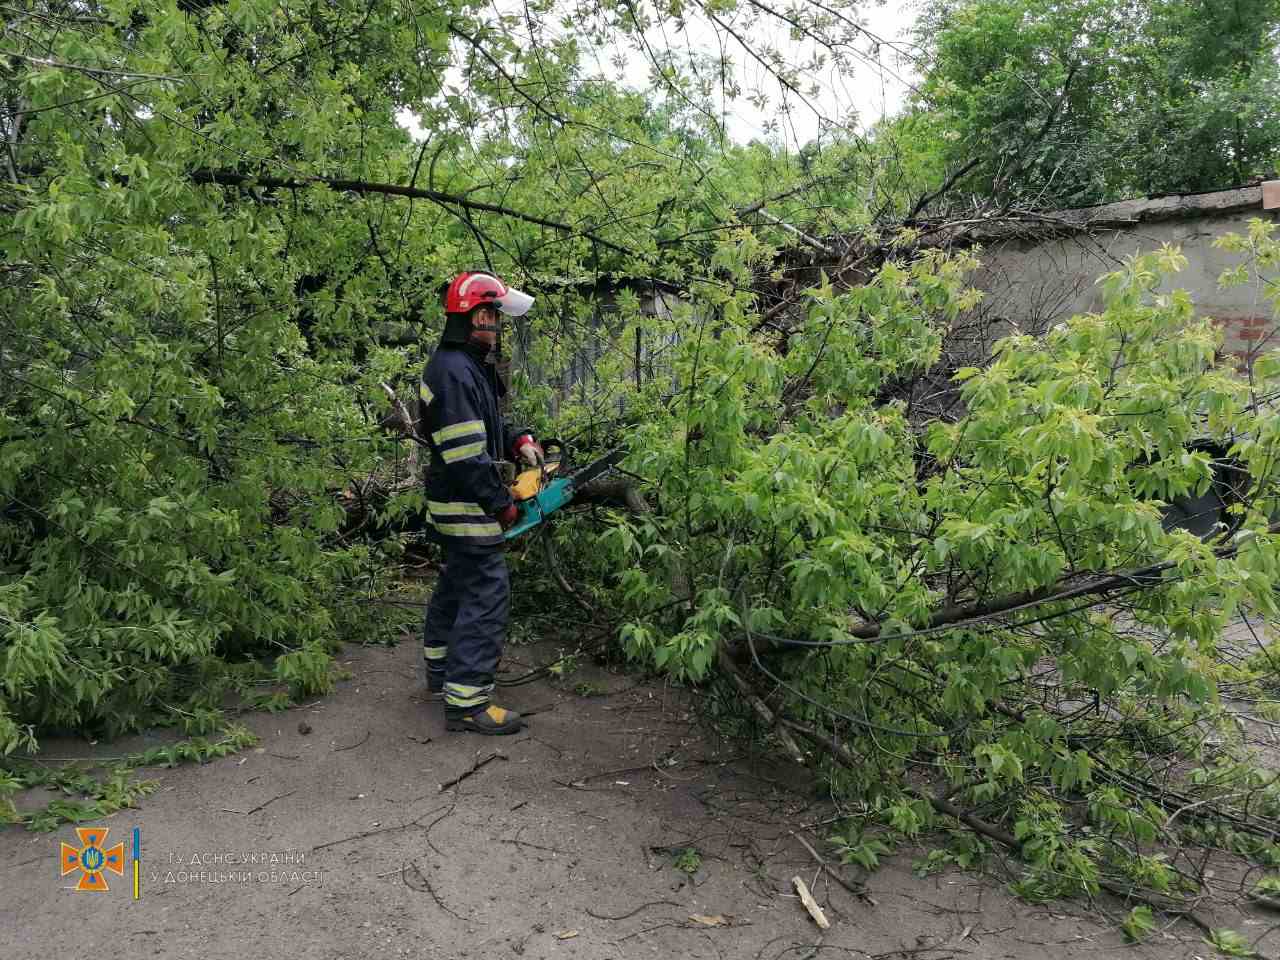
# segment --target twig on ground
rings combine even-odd
[[[545,747],[553,751],[558,756],[563,756],[563,751],[555,745],[535,736],[530,736],[526,739],[536,742]]]
[[[401,824],[360,833],[314,846],[310,851],[313,852],[344,843],[365,838],[376,835],[422,825],[421,821],[426,817],[437,811],[441,808],[435,808],[408,822]]]
[[[554,702],[537,705],[520,711],[521,715],[525,717],[547,712],[553,709],[556,705]]]
[[[668,921],[628,934],[613,941],[615,944],[660,929],[668,927],[678,927],[682,925],[677,921]]]
[[[685,905],[672,901],[659,900],[661,901],[653,901],[643,904],[624,914],[616,916],[612,916],[595,913],[588,907],[585,911],[587,914],[597,919],[611,921],[618,921],[627,919],[651,907],[662,905],[666,905],[675,907],[679,909],[683,909]]]
[[[527,847],[559,855],[572,855],[569,851],[560,850],[556,848],[548,847],[516,839],[500,839],[498,842],[523,847]]]
[[[471,768],[459,775],[459,776],[440,784],[438,792],[443,792],[452,787],[456,786],[473,775],[489,763],[496,759],[507,760],[508,758],[502,754],[495,752],[482,760],[477,759]]]
[[[764,944],[755,956],[755,960],[761,960],[763,957],[766,950],[767,950],[775,943],[786,938],[789,934],[784,934],[773,938]]]
[[[574,784],[584,784],[588,781],[602,778],[612,776],[635,773],[640,773],[648,771],[652,768],[651,764],[646,765],[606,770],[582,776],[573,781]]]
[[[371,734],[371,730],[367,730],[363,738],[356,742],[347,746],[337,747],[332,748],[333,752],[340,752],[353,749],[362,745],[370,739]]]
[[[434,826],[451,815],[457,807],[457,794],[455,794],[454,799],[447,810],[425,827],[424,840],[438,856],[444,856],[443,852],[438,849],[430,839],[430,834]]]
[[[1277,930],[1280,930],[1280,924],[1274,925],[1265,931],[1253,940],[1250,945],[1250,949],[1255,951],[1255,956],[1259,956],[1256,952],[1257,945],[1264,939],[1269,936]]]
[[[1280,911],[1280,899],[1271,897],[1257,893],[1249,893],[1249,900],[1256,905],[1274,911]]]
[[[836,872],[821,854],[812,846],[797,832],[793,831],[792,834],[795,838],[813,857],[825,873],[855,897],[865,898],[866,894],[865,886],[855,886]]]
[[[800,764],[805,764],[805,754],[791,735],[778,721],[776,716],[752,690],[741,672],[722,646],[718,652],[718,662],[721,669],[729,675],[735,686],[767,727],[775,733],[792,760]]]
[[[805,946],[810,952],[797,958],[797,960],[810,960],[823,950],[837,951],[856,956],[860,955],[865,956],[864,952],[856,949],[832,944],[817,943],[806,945],[794,945],[782,953],[785,953]],[[779,954],[779,958],[784,954]]]
[[[829,921],[800,876],[796,875],[792,879],[792,883],[798,894],[803,905],[819,928],[825,930],[831,926]]]
[[[460,920],[467,922],[468,918],[459,914],[447,906],[435,890],[427,877],[421,870],[416,862],[411,860],[406,862],[401,871],[402,881],[407,887],[418,892],[427,892],[440,909]],[[411,867],[414,874],[422,884],[421,890],[409,883],[407,871]]]
[[[607,792],[608,788],[589,788],[582,785],[578,782],[570,782],[552,778],[551,782],[557,785],[570,789],[581,790],[585,792]]]
[[[271,798],[247,811],[241,811],[228,808],[222,808],[222,812],[227,812],[245,816],[251,815],[265,808],[275,801],[292,795],[297,790],[294,790]]]
[[[572,587],[562,573],[557,562],[549,528],[543,531],[541,538],[546,565],[560,589],[595,621],[600,619],[599,612]]]

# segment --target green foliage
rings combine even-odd
[[[223,736],[214,742],[202,737],[196,737],[165,746],[152,748],[126,758],[124,762],[129,768],[156,766],[174,767],[183,762],[205,763],[210,760],[225,757],[257,743],[257,737],[245,728],[237,725],[230,725],[223,730]]]
[[[1249,957],[1254,956],[1255,952],[1247,939],[1237,932],[1227,928],[1220,928],[1212,931],[1206,941],[1220,953],[1230,957]]]
[[[1140,943],[1149,937],[1155,929],[1155,920],[1150,907],[1145,905],[1140,905],[1131,909],[1122,922],[1122,928],[1127,940],[1133,943]]]
[[[272,691],[270,692],[256,693],[247,698],[246,705],[249,709],[263,710],[273,714],[285,711],[295,704],[287,692],[280,691]]]
[[[991,851],[990,846],[980,837],[969,831],[953,831],[949,834],[947,846],[931,849],[923,859],[915,862],[913,868],[918,876],[923,877],[939,873],[951,867],[967,870],[979,869],[984,865]]]
[[[256,743],[257,737],[241,726],[223,724],[220,728],[221,736],[215,740],[202,737],[194,737],[161,747],[154,747],[106,764],[104,776],[93,776],[91,769],[72,763],[56,769],[38,763],[17,763],[9,771],[0,771],[0,822],[23,823],[32,831],[52,831],[62,824],[98,820],[122,809],[136,807],[137,801],[153,792],[158,785],[156,781],[133,778],[133,770],[144,767],[174,767],[183,762],[201,763],[230,755]],[[13,796],[23,789],[41,788],[63,794],[36,811],[20,814],[14,805]]]
[[[20,788],[40,787],[61,792],[71,799],[54,799],[42,810],[24,817],[14,817],[15,822],[26,821],[30,830],[43,831],[52,830],[63,822],[81,822],[97,819],[123,808],[134,806],[137,799],[153,791],[156,785],[154,781],[130,782],[129,777],[130,762],[111,766],[106,778],[101,780],[73,765],[56,770],[37,767],[28,768],[12,781]],[[178,752],[185,753],[194,758],[199,752],[194,746],[185,750],[178,748],[155,748],[145,765],[154,765],[164,762],[169,766],[176,765]]]
[[[313,646],[278,657],[275,664],[275,676],[281,681],[290,685],[292,695],[294,699],[330,692],[333,684],[329,673],[330,659],[325,649]]]
[[[121,809],[136,806],[136,801],[154,791],[158,785],[155,781],[129,781],[126,769],[115,768],[104,780],[98,780],[84,773],[72,770],[51,773],[38,781],[30,780],[25,786],[38,786],[61,791],[72,799],[59,798],[50,801],[44,809],[22,818],[17,818],[16,822],[26,821],[29,830],[41,832],[52,831],[65,822],[77,823],[98,820]]]
[[[1258,880],[1253,889],[1253,894],[1270,898],[1280,898],[1280,875],[1265,876]]]
[[[1219,333],[1182,292],[1162,292],[1185,261],[1175,249],[1134,258],[1099,283],[1103,308],[1060,324],[1041,338],[1010,336],[983,366],[960,370],[947,388],[933,378],[943,333],[975,302],[964,282],[973,260],[924,254],[883,268],[849,292],[818,286],[808,292],[807,314],[779,354],[731,295],[718,295],[715,320],[696,323],[676,351],[678,396],[639,423],[628,469],[655,479],[656,512],[612,527],[597,541],[608,553],[626,651],[689,681],[704,677],[722,646],[734,648],[772,688],[785,715],[839,741],[860,762],[830,766],[832,789],[870,805],[875,824],[909,836],[934,821],[900,785],[909,770],[929,769],[961,809],[978,809],[1012,836],[1026,867],[1012,888],[1028,901],[1094,893],[1106,877],[1168,894],[1183,882],[1157,848],[1169,840],[1169,813],[1139,783],[1173,776],[1205,808],[1246,796],[1255,825],[1272,816],[1276,786],[1230,742],[1209,747],[1196,730],[1223,727],[1215,686],[1222,679],[1264,683],[1275,667],[1225,656],[1221,630],[1239,609],[1273,622],[1277,540],[1270,528],[1280,440],[1274,417],[1249,399],[1272,395],[1276,371],[1260,363],[1250,385],[1218,363]],[[1248,472],[1249,488],[1227,515],[1233,526],[1205,541],[1162,524],[1161,504],[1202,491],[1214,480],[1214,444]],[[917,420],[912,399],[924,390],[953,389],[959,412],[953,419]],[[1214,835],[1243,855],[1265,861],[1269,844],[1261,827]],[[928,857],[920,869],[981,863],[983,849],[971,845]],[[1147,749],[1210,763],[1202,777],[1154,766]],[[882,854],[860,831],[842,840],[852,861],[871,866]],[[1105,596],[1068,592],[1115,570],[1134,571]],[[1250,255],[1261,264],[1276,256],[1258,240]]]
[[[860,830],[854,830],[845,835],[834,835],[831,839],[843,864],[856,864],[868,871],[873,871],[879,867],[881,857],[888,855],[892,848],[879,837],[866,835]]]
[[[549,673],[560,679],[565,679],[573,675],[579,668],[579,656],[577,652],[565,653],[562,649],[558,651],[559,655],[547,668]]]
[[[1031,902],[1042,902],[1062,897],[1081,895],[1091,896],[1097,892],[1100,872],[1097,860],[1100,844],[1092,838],[1071,839],[1069,827],[1058,805],[1052,801],[1033,798],[1021,802],[1014,825],[1014,836],[1018,840],[1026,867],[1022,877],[1010,885],[1010,889],[1021,898]]]
[[[1225,6],[1165,0],[1139,3],[1127,0],[937,0],[929,5],[916,30],[929,52],[929,68],[917,101],[914,137],[897,136],[909,156],[936,156],[934,182],[940,182],[943,170],[979,161],[968,183],[980,194],[1014,202],[1062,207],[1154,193],[1220,189],[1273,171],[1280,145],[1280,118],[1275,99],[1280,73],[1273,51],[1280,26],[1280,6],[1272,0],[1250,0]]]
[[[690,847],[681,850],[673,857],[673,865],[675,869],[690,875],[697,873],[702,867],[702,858],[700,852],[695,848]]]
[[[771,215],[804,218],[820,198],[822,230],[866,221],[864,198],[841,183],[860,161],[849,149],[795,156],[764,144],[730,145],[716,117],[739,92],[700,80],[723,72],[667,55],[641,90],[589,73],[591,44],[629,44],[652,60],[646,29],[693,13],[647,2],[574,5],[571,33],[562,39],[559,7],[505,13],[463,0],[416,9],[390,2],[245,0],[192,4],[155,0],[108,0],[69,15],[55,5],[18,3],[5,10],[0,68],[0,398],[0,755],[35,747],[38,728],[65,727],[115,734],[161,719],[207,729],[220,706],[208,691],[235,687],[218,672],[249,658],[274,657],[276,679],[300,697],[329,689],[328,659],[336,642],[377,640],[391,632],[388,614],[355,600],[378,590],[384,565],[400,547],[384,530],[422,513],[422,491],[401,486],[384,502],[364,504],[369,479],[404,454],[377,426],[382,383],[414,382],[441,320],[435,286],[454,271],[484,263],[537,291],[541,307],[511,331],[524,421],[546,428],[552,404],[571,394],[584,414],[618,411],[617,383],[659,382],[675,321],[642,316],[643,277],[718,286],[732,263],[765,263],[788,233],[772,222],[747,227],[738,212],[766,193],[780,193]],[[611,274],[637,279],[604,324],[593,284]],[[835,34],[846,0],[801,14],[808,29]],[[656,346],[640,365],[606,348],[633,335]],[[733,16],[782,22],[748,4],[724,3],[705,14]],[[680,657],[705,670],[701,625],[689,635]],[[778,62],[779,81],[795,89],[801,73]],[[416,202],[383,190],[433,190]],[[366,512],[358,523],[343,508],[355,499]],[[403,334],[395,347],[379,336],[391,328]]]
[[[110,0],[74,18],[18,7],[0,59],[0,632],[0,756],[36,750],[38,730],[59,727],[112,734],[164,722],[194,737],[145,761],[201,760],[237,747],[211,737],[228,706],[275,708],[331,689],[336,644],[381,639],[391,621],[365,602],[403,546],[388,530],[422,512],[422,492],[396,472],[386,501],[364,501],[404,451],[378,427],[383,383],[412,383],[439,326],[438,281],[482,262],[539,293],[539,310],[511,326],[518,418],[594,447],[629,442],[628,469],[653,481],[651,515],[574,519],[568,561],[622,619],[626,652],[691,683],[706,679],[728,645],[769,682],[781,712],[862,762],[825,767],[835,793],[864,800],[869,814],[839,841],[850,860],[872,868],[895,838],[921,836],[939,817],[904,782],[923,769],[954,799],[1014,836],[1027,867],[1014,889],[1029,900],[1096,891],[1104,871],[1162,890],[1175,882],[1153,847],[1176,830],[1265,861],[1277,854],[1248,818],[1280,815],[1280,797],[1227,735],[1216,696],[1218,682],[1275,683],[1269,657],[1223,664],[1220,629],[1240,609],[1274,623],[1280,555],[1271,525],[1280,470],[1280,421],[1257,399],[1276,395],[1280,365],[1263,359],[1247,384],[1217,363],[1218,333],[1183,294],[1161,292],[1184,261],[1174,249],[1133,259],[1099,284],[1100,307],[1035,339],[1015,335],[955,377],[938,367],[946,338],[979,300],[966,286],[974,255],[914,252],[920,233],[884,233],[874,211],[899,209],[974,155],[973,184],[1005,201],[1082,202],[1128,191],[1219,184],[1260,172],[1275,155],[1274,3],[1248,0],[1223,19],[1211,5],[975,0],[939,6],[929,28],[932,65],[918,111],[882,126],[873,145],[841,130],[798,152],[727,144],[718,118],[735,95],[673,57],[652,57],[649,86],[631,90],[587,71],[589,44],[610,39],[646,49],[645,30],[686,13],[668,4],[581,4],[563,38],[551,6],[509,16],[463,0],[418,9],[392,3]],[[789,222],[874,238],[850,287],[779,264]],[[1208,489],[1219,466],[1217,449],[1249,478],[1225,529],[1206,542],[1161,524],[1161,504]],[[1215,803],[1247,790],[1251,805],[1229,824],[1149,805],[1140,784],[1167,778]],[[1248,282],[1280,261],[1267,225],[1223,244],[1243,257],[1226,282]],[[135,795],[65,776],[74,798],[43,818],[92,816]],[[797,317],[761,318],[758,294],[799,278]],[[800,9],[798,29],[834,34],[847,3]],[[768,12],[729,0],[701,12],[763,27]],[[970,838],[925,865],[980,863],[987,846]],[[1157,769],[1146,744],[1192,762],[1193,776]],[[17,763],[0,778],[0,814],[29,774]],[[657,281],[682,289],[669,311],[643,309]],[[779,56],[765,58],[791,95],[802,74]],[[945,418],[921,414],[936,394],[953,401]],[[627,281],[607,306],[595,294],[609,278]]]

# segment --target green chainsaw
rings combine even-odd
[[[562,462],[563,446],[559,441],[547,440],[543,445],[547,462],[542,466],[526,469],[517,474],[508,486],[518,509],[518,520],[503,533],[506,540],[512,540],[542,524],[551,514],[569,504],[585,485],[604,474],[621,462],[626,452],[620,448],[614,449],[602,457],[567,475],[558,476]]]

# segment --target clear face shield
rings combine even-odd
[[[499,310],[503,313],[513,317],[520,317],[525,315],[531,308],[535,301],[535,298],[521,291],[508,287],[506,293],[494,301]]]

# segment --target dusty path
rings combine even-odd
[[[1017,902],[996,883],[957,873],[920,880],[910,873],[914,852],[903,852],[869,880],[873,904],[815,877],[814,861],[787,830],[826,817],[822,802],[781,785],[801,778],[740,759],[699,731],[677,693],[591,668],[584,674],[610,693],[585,699],[543,682],[517,688],[508,699],[516,708],[539,708],[530,733],[507,739],[445,734],[438,710],[417,699],[414,644],[351,650],[342,658],[352,674],[331,698],[281,715],[251,715],[246,722],[262,739],[258,749],[209,764],[149,772],[161,785],[141,806],[106,819],[110,845],[141,828],[144,879],[141,899],[132,901],[129,879],[108,874],[108,893],[74,893],[57,873],[58,842],[76,838],[70,825],[45,835],[12,828],[0,832],[0,959],[13,960],[74,954],[99,957],[482,958],[753,958],[878,957],[943,958],[1208,957],[1214,954],[1192,929],[1179,929],[1150,945],[1127,948],[1114,928],[1089,920],[1082,904],[1035,907]],[[811,883],[833,926],[822,936],[789,889],[796,873]],[[701,851],[702,867],[693,878],[675,869],[671,852],[691,847]],[[83,741],[46,742],[48,756],[86,755]],[[275,853],[278,863],[230,865],[225,854]],[[249,872],[246,882],[207,882],[202,873]],[[119,754],[157,741],[136,738],[101,750]],[[496,752],[500,754],[453,787],[439,788]],[[1251,938],[1263,932],[1239,917],[1237,928]]]

